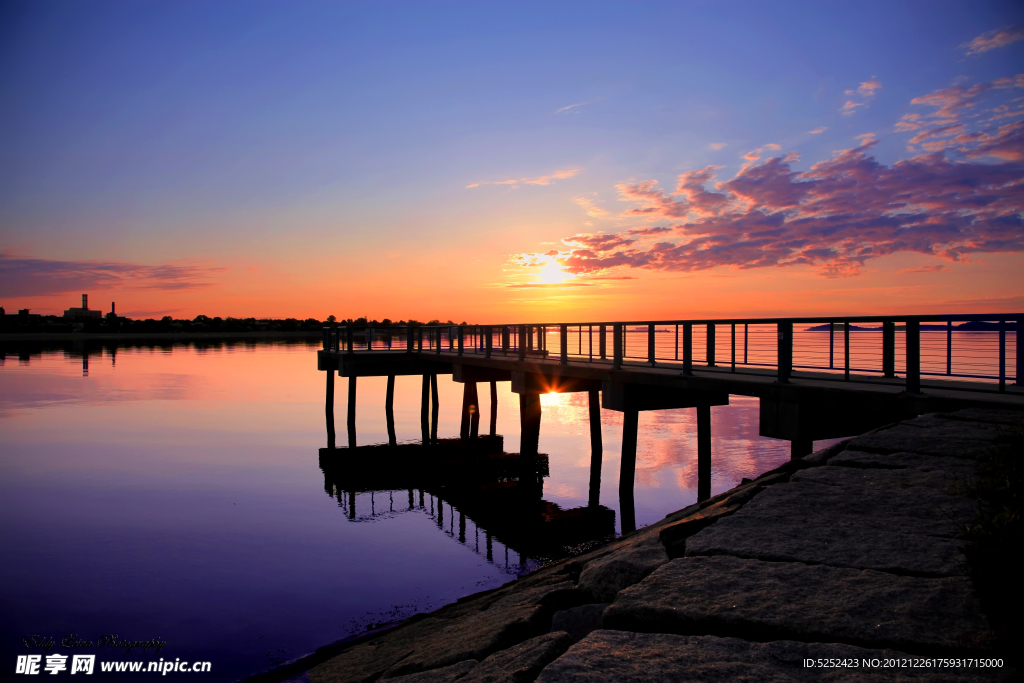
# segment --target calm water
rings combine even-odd
[[[78,651],[105,659],[175,659],[212,661],[207,681],[234,681],[381,622],[391,621],[506,582],[539,563],[492,537],[489,555],[472,519],[461,533],[453,509],[427,493],[423,499],[404,490],[357,494],[355,519],[348,518],[348,500],[328,496],[317,450],[325,445],[324,374],[316,371],[316,346],[262,344],[200,350],[186,346],[94,352],[85,371],[80,353],[53,351],[22,358],[6,356],[0,370],[0,524],[4,554],[0,569],[0,646],[4,667],[12,666],[26,634],[94,640],[108,633],[135,640],[160,638],[168,644],[159,655],[121,655],[93,648]],[[645,525],[696,501],[697,479],[695,410],[641,412],[635,494],[637,525]],[[544,395],[540,451],[549,455],[549,474],[543,482],[543,499],[566,510],[587,505],[590,455],[586,394]],[[758,400],[733,396],[732,405],[712,408],[713,448],[712,494],[787,461],[789,443],[758,437]],[[359,378],[359,444],[387,441],[383,378]],[[621,414],[603,410],[604,462],[600,502],[615,511],[616,530]],[[395,415],[398,440],[419,440],[419,377],[397,378]],[[498,394],[498,429],[509,451],[519,450],[518,398],[501,382]],[[441,376],[439,436],[458,436],[462,387]],[[340,442],[344,442],[345,380],[338,380],[336,406]],[[481,392],[484,430],[489,412],[488,391]]]

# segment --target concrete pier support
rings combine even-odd
[[[351,376],[348,380],[347,420],[348,442],[350,448],[356,448],[356,376]]]
[[[438,439],[438,429],[439,403],[437,380],[437,375],[433,373],[430,377],[432,398],[431,434],[430,437],[432,443],[436,444]]]
[[[334,417],[335,371],[327,371],[325,411],[327,436],[327,447],[330,449],[336,449],[336,437]]]
[[[477,386],[476,382],[467,381],[464,384],[460,436],[463,439],[477,438],[479,432],[479,405]]]
[[[425,373],[422,377],[421,396],[421,412],[420,416],[421,428],[421,434],[422,444],[427,445],[430,441],[430,375]]]
[[[539,451],[539,436],[541,421],[541,405],[539,394],[533,393],[519,394],[520,400],[521,438],[520,455],[524,458],[536,457]]]
[[[591,448],[591,458],[588,506],[598,507],[600,498],[601,474],[603,454],[603,447],[601,425],[601,418],[600,391],[588,391],[589,405],[590,432]]]
[[[799,458],[811,454],[813,451],[813,441],[809,439],[797,439],[791,441],[791,459]]]
[[[711,497],[711,466],[712,458],[711,405],[699,405],[696,407],[697,415],[698,472],[698,501],[701,502]]]
[[[393,446],[397,444],[394,416],[394,397],[395,375],[388,375],[387,382],[385,409],[388,437],[389,437],[389,445]]]
[[[626,409],[623,414],[622,452],[620,466],[619,489],[621,524],[621,533],[625,534],[636,529],[634,498],[634,482],[636,461],[639,411],[635,409]]]
[[[495,436],[496,432],[497,414],[498,410],[497,385],[496,381],[489,381],[490,391],[490,419],[489,432],[490,436]]]

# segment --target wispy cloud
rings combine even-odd
[[[633,204],[620,217],[667,221],[672,225],[643,231],[633,228],[611,233],[582,233],[563,239],[564,249],[515,257],[520,265],[554,260],[568,273],[599,276],[627,269],[694,271],[726,266],[741,268],[812,266],[825,276],[854,275],[870,260],[901,252],[925,254],[955,262],[977,253],[1024,252],[1024,122],[993,123],[978,112],[972,123],[943,130],[929,122],[916,128],[918,143],[951,142],[946,148],[884,165],[871,156],[877,143],[871,134],[860,135],[861,145],[841,151],[801,172],[793,169],[791,155],[762,157],[779,146],[765,146],[746,155],[747,162],[733,178],[718,182],[715,165],[681,174],[674,189],[666,192],[655,179],[618,185],[621,200]],[[954,116],[968,108],[962,92],[917,98]],[[995,80],[989,89],[1018,87],[1016,78]],[[938,272],[946,267],[940,264],[901,272]]]
[[[844,115],[852,115],[858,109],[862,107],[866,107],[875,97],[882,86],[881,82],[875,78],[861,83],[855,90],[853,89],[846,90],[844,94],[850,98],[843,105],[839,111]]]
[[[924,114],[908,113],[894,126],[897,132],[916,132],[909,141],[908,150],[914,152],[921,150],[927,152],[950,152],[972,159],[990,157],[1012,161],[1024,160],[1024,123],[1007,119],[1024,116],[1024,99],[1014,96],[1017,89],[1024,89],[1024,73],[971,86],[957,85],[941,89],[913,99],[910,104],[931,107],[933,111]],[[984,110],[983,103],[993,98],[996,106]]]
[[[727,146],[727,143],[721,142],[717,142],[715,143],[710,143],[709,145],[710,149],[715,150],[720,150]]]
[[[813,135],[817,135],[822,133],[826,131],[829,127],[823,126],[810,131],[809,130],[809,134]]]
[[[570,113],[579,113],[580,108],[594,103],[598,101],[598,99],[593,99],[584,102],[576,103],[565,106],[558,109],[554,112],[557,115],[562,115]]]
[[[1024,24],[1018,24],[987,32],[978,36],[968,43],[961,45],[966,51],[966,55],[970,56],[980,54],[995,49],[1003,47],[1018,41],[1024,39]]]
[[[929,273],[938,272],[947,270],[947,266],[940,264],[933,264],[918,267],[899,269],[901,270],[895,271],[899,274],[906,274]]]
[[[570,178],[578,174],[582,169],[577,167],[560,170],[550,174],[531,178],[509,179],[498,181],[484,181],[471,183],[466,186],[468,188],[478,187],[484,185],[508,185],[516,188],[522,185],[549,185],[558,180]]]
[[[598,218],[607,216],[609,212],[602,208],[586,197],[574,197],[573,201],[583,209],[589,217]]]
[[[22,258],[0,252],[0,296],[35,296],[113,288],[169,290],[191,289],[211,285],[213,278],[226,269],[197,263],[158,265],[148,265],[118,262],[90,261],[68,261]]]

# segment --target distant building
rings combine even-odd
[[[101,310],[90,310],[88,307],[88,294],[82,294],[82,304],[81,308],[70,308],[64,311],[64,318],[74,319],[77,318],[93,318],[100,319],[104,316]]]

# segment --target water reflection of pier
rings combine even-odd
[[[504,547],[505,565],[525,571],[536,568],[537,562],[565,557],[615,536],[615,512],[594,501],[587,506],[565,510],[543,498],[543,480],[548,474],[548,458],[544,453],[525,457],[503,452],[503,437],[491,434],[470,440],[443,439],[427,444],[372,445],[348,449],[320,449],[320,461],[326,493],[336,499],[350,521],[363,522],[416,511],[429,515],[445,534],[499,565],[502,558],[495,559],[495,545]],[[509,566],[508,550],[518,555],[518,561]],[[378,497],[385,497],[386,506],[377,507]]]

